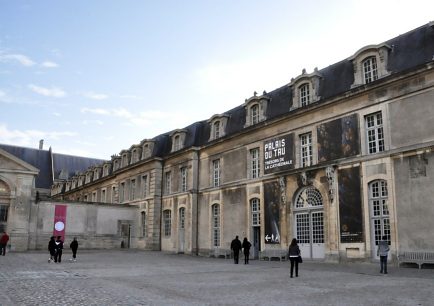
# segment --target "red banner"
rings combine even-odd
[[[64,241],[66,222],[66,216],[67,206],[61,205],[55,205],[54,222],[53,237],[54,235],[57,239],[57,236],[61,236],[62,241]]]

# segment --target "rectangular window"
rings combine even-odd
[[[141,213],[142,223],[142,233],[143,237],[146,237],[146,213],[144,212]]]
[[[113,186],[111,192],[112,190],[111,197],[111,203],[116,203],[116,188],[117,187]]]
[[[107,199],[106,193],[106,189],[102,189],[101,192],[101,202],[106,203]]]
[[[213,246],[215,247],[219,247],[220,245],[220,207],[218,204],[214,204],[212,207],[212,224],[213,230],[212,234]]]
[[[88,195],[85,195],[84,198],[84,202],[87,202],[88,200]]]
[[[170,237],[171,235],[171,211],[169,210],[164,210],[163,214],[164,226],[164,236],[166,237]]]
[[[92,202],[96,202],[97,200],[97,193],[96,192],[92,192]]]
[[[214,126],[214,138],[212,139],[216,139],[220,137],[220,121],[216,121],[213,126]]]
[[[171,192],[171,173],[170,171],[165,173],[165,194],[170,194]]]
[[[252,219],[252,225],[255,226],[260,226],[260,204],[259,199],[256,198],[251,200]]]
[[[6,205],[0,205],[0,222],[6,222],[8,218],[8,206]]]
[[[377,67],[376,58],[374,57],[370,57],[364,61],[363,62],[363,68],[365,84],[367,84],[374,81],[378,79]]]
[[[259,107],[258,105],[254,105],[250,108],[251,116],[251,125],[257,124],[259,121]]]
[[[365,119],[366,133],[368,150],[369,154],[385,151],[384,140],[384,136],[382,116],[381,112],[377,113],[371,114],[366,116]]]
[[[219,159],[212,161],[213,170],[212,168],[213,178],[213,187],[217,187],[220,186],[220,159]]]
[[[136,180],[134,179],[131,180],[130,189],[130,200],[135,200],[136,186]]]
[[[119,190],[119,203],[123,203],[125,199],[125,184],[123,181],[120,185]]]
[[[148,177],[147,175],[143,175],[142,178],[142,184],[143,198],[146,198],[148,194]]]
[[[313,158],[312,155],[312,133],[308,133],[300,135],[300,143],[301,167],[307,167],[312,165]]]
[[[186,167],[182,167],[181,170],[181,186],[180,190],[183,192],[187,191],[187,169]]]
[[[259,148],[255,148],[250,150],[250,177],[253,178],[258,178],[260,175],[260,163],[259,152]]]

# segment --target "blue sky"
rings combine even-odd
[[[434,20],[434,1],[371,1],[310,1],[150,1],[114,0],[36,1],[0,0],[0,143],[37,148],[40,139],[44,139],[44,148],[51,146],[54,152],[107,159],[141,141],[210,117],[240,105],[255,92],[271,91],[288,83],[300,74],[304,67],[309,74],[316,66],[320,69],[351,56],[363,46],[382,42]]]

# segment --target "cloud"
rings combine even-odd
[[[54,62],[50,61],[45,61],[40,65],[46,68],[57,68],[58,66],[58,64]]]
[[[40,139],[49,140],[59,140],[66,137],[75,137],[78,135],[76,132],[64,131],[55,131],[49,132],[38,130],[10,130],[5,124],[0,124],[0,143],[7,143],[19,146],[37,146]]]
[[[87,93],[83,93],[83,96],[90,99],[97,100],[103,100],[108,98],[109,96],[105,94],[90,92],[85,92]]]
[[[0,91],[0,98],[7,96],[6,95],[6,93],[1,90]]]
[[[95,109],[87,108],[82,108],[80,111],[83,113],[91,113],[101,115],[110,115],[110,111],[108,110],[103,109],[99,108],[93,108]]]
[[[35,65],[35,62],[33,61],[28,57],[24,55],[20,54],[0,54],[0,62],[17,62],[24,66],[29,67]]]
[[[119,98],[125,99],[138,100],[142,100],[143,98],[143,97],[131,94],[123,94],[125,95],[120,95]]]
[[[38,86],[31,84],[29,84],[28,87],[34,92],[41,95],[51,97],[59,98],[64,97],[66,96],[66,92],[65,92],[61,89],[56,87],[46,88]]]
[[[104,123],[103,121],[99,120],[83,120],[82,123],[84,125],[103,125]]]

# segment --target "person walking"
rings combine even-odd
[[[380,256],[380,273],[385,274],[387,274],[387,261],[389,249],[388,241],[387,240],[387,236],[383,236],[381,241],[379,241],[377,252],[377,256]]]
[[[244,258],[245,264],[248,264],[249,262],[249,257],[251,244],[247,239],[247,237],[246,236],[243,240],[242,247],[244,251]]]
[[[56,243],[55,238],[54,236],[51,236],[48,246],[48,249],[50,254],[50,258],[48,259],[48,263],[53,262],[57,262],[57,258],[56,253],[57,247]]]
[[[295,274],[297,278],[298,276],[298,270],[299,258],[301,255],[301,253],[296,238],[293,238],[289,247],[289,248],[288,252],[291,265],[290,268],[290,277],[293,278],[294,267],[295,265]]]
[[[70,247],[72,251],[73,255],[73,258],[70,260],[75,262],[76,261],[76,257],[78,246],[78,242],[76,237],[74,237],[72,242],[70,243]]]
[[[55,241],[56,247],[55,262],[60,263],[62,258],[63,248],[63,241],[60,239],[62,238],[61,236],[57,236],[57,240]]]
[[[241,242],[238,238],[238,236],[237,235],[233,241],[232,239],[231,246],[231,250],[233,250],[234,256],[234,264],[238,264],[239,262],[239,253],[242,247]]]
[[[5,256],[6,252],[7,242],[8,244],[9,239],[9,235],[4,231],[0,239],[0,255],[1,255]]]

